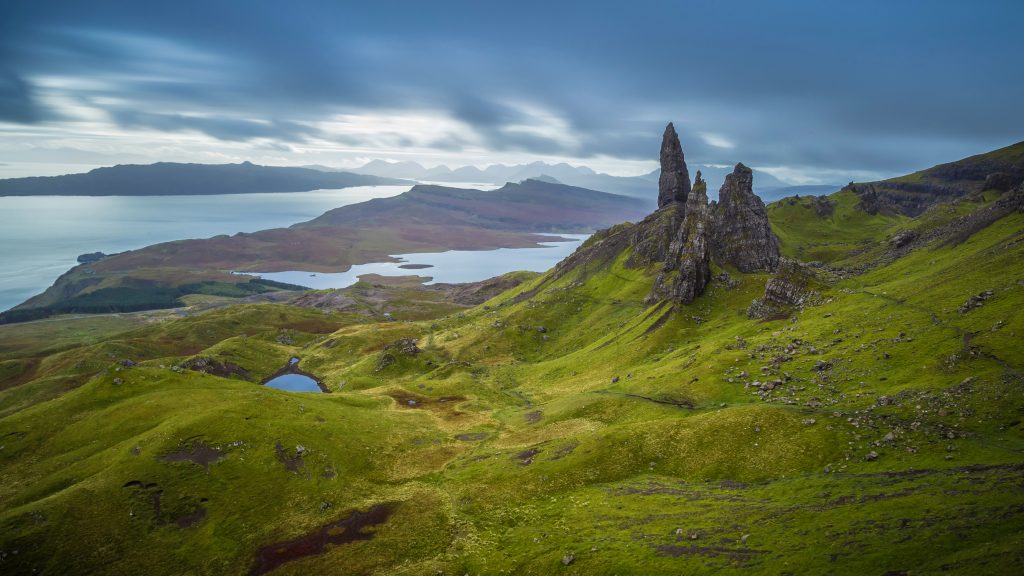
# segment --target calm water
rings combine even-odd
[[[432,277],[430,283],[451,283],[474,282],[516,270],[546,271],[575,250],[590,235],[570,234],[559,235],[571,240],[563,242],[546,242],[539,248],[500,249],[481,251],[450,251],[439,253],[421,253],[392,255],[402,261],[395,263],[375,263],[353,266],[349,271],[342,273],[315,273],[295,271],[258,274],[263,278],[306,286],[315,289],[344,288],[357,282],[360,275],[373,273],[388,276],[420,275]],[[403,269],[398,267],[405,264],[422,264],[432,266],[424,269]]]
[[[286,226],[313,218],[333,208],[374,198],[392,196],[408,190],[408,186],[372,186],[298,193],[272,193],[204,196],[110,197],[0,197],[0,310],[5,310],[44,290],[59,276],[75,265],[78,254],[98,251],[112,253],[177,239],[200,238]]]
[[[314,379],[301,374],[288,373],[276,377],[266,382],[265,385],[271,387],[283,390],[295,392],[323,392]]]

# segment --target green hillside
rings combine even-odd
[[[690,305],[644,304],[659,268],[631,263],[632,248],[605,249],[628,225],[594,237],[568,262],[469,310],[419,302],[403,289],[387,297],[393,320],[381,322],[375,313],[332,312],[279,304],[236,305],[184,318],[153,316],[145,323],[68,319],[59,341],[49,341],[35,323],[0,327],[0,361],[0,567],[5,573],[288,574],[671,574],[719,571],[758,574],[1014,574],[1024,569],[1024,427],[1024,315],[1024,213],[997,191],[938,206],[917,217],[862,211],[850,190],[825,199],[784,199],[767,210],[785,256],[811,263],[813,294],[780,320],[749,319],[747,310],[772,275],[716,270],[707,291]],[[288,393],[259,385],[294,357],[332,391],[328,394]]]

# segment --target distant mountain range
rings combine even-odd
[[[86,173],[57,176],[16,178],[0,180],[0,196],[27,196],[50,195],[81,196],[122,196],[200,195],[308,191],[319,189],[331,189],[371,185],[403,185],[411,182],[395,178],[345,172],[328,172],[306,168],[261,166],[246,162],[239,164],[191,164],[162,162],[148,165],[120,165],[95,169]]]
[[[501,184],[532,179],[559,183],[616,194],[640,198],[647,202],[653,202],[652,190],[656,192],[660,169],[643,175],[629,177],[615,176],[598,172],[586,166],[573,166],[566,163],[551,164],[540,161],[516,165],[494,164],[482,169],[474,166],[464,166],[453,169],[443,165],[427,168],[414,161],[392,162],[381,160],[374,160],[360,167],[348,170],[355,173],[430,182],[447,182]],[[754,191],[766,199],[780,198],[790,193],[778,195],[776,191],[793,187],[764,172],[754,170]],[[714,200],[726,174],[732,171],[732,166],[693,165],[691,171],[700,169],[709,189],[709,196]],[[792,192],[803,194],[826,193],[838,190],[841,186],[823,186],[820,192]],[[330,171],[339,170],[321,165],[305,166],[311,169]]]

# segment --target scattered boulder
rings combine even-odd
[[[887,243],[893,248],[900,248],[916,240],[920,236],[915,230],[903,230],[898,232],[888,239]]]
[[[964,304],[959,307],[959,313],[964,314],[974,309],[982,306],[984,302],[988,300],[994,296],[994,292],[991,290],[987,290],[970,297]]]
[[[180,365],[182,369],[186,369],[217,376],[228,378],[235,376],[244,379],[248,379],[249,375],[248,371],[240,366],[229,362],[223,362],[212,357],[206,356],[197,356],[184,361]]]
[[[569,553],[564,555],[561,561],[563,565],[567,566],[571,565],[574,561],[575,557],[573,553]]]
[[[387,345],[383,349],[376,368],[375,373],[381,371],[398,361],[398,356],[413,357],[421,352],[417,345],[417,340],[413,338],[404,338]]]

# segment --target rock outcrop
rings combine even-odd
[[[686,213],[677,240],[681,247],[677,273],[669,296],[678,302],[688,304],[703,293],[711,277],[710,265],[711,261],[709,235],[711,221],[705,184],[698,173],[693,190],[691,190],[686,203]]]
[[[596,233],[571,255],[556,266],[546,281],[554,281],[571,272],[585,279],[591,270],[600,271],[613,264],[625,252],[629,252],[623,264],[628,268],[644,268],[660,265],[660,269],[644,303],[690,304],[704,292],[712,276],[711,264],[734,267],[741,272],[773,272],[779,265],[779,244],[769,225],[765,204],[752,191],[753,173],[746,165],[738,164],[720,191],[720,202],[709,204],[706,183],[698,171],[691,187],[682,149],[671,122],[664,132],[661,154],[661,177],[659,181],[659,209],[636,224],[624,223]],[[544,289],[543,282],[516,296],[515,302],[528,298]]]
[[[751,169],[741,163],[736,165],[733,172],[727,176],[720,190],[718,204],[714,214],[714,229],[711,245],[712,258],[720,265],[731,265],[741,272],[775,271],[779,262],[779,249],[778,242],[770,226],[765,205],[752,191],[753,177]]]
[[[669,299],[686,305],[702,294],[711,277],[710,262],[710,241],[711,218],[706,191],[706,185],[698,171],[693,187],[688,196],[685,206],[683,219],[670,246],[663,267],[646,300],[650,303]]]
[[[681,145],[677,134],[672,123],[669,123],[664,132],[660,155],[661,171],[659,182],[658,208],[662,208],[673,203],[685,203],[690,192],[690,180]]]
[[[764,296],[753,301],[747,311],[748,318],[767,319],[778,319],[787,317],[795,309],[809,302],[816,294],[813,288],[815,284],[815,276],[809,268],[792,260],[782,259],[775,277],[769,279],[766,283]]]

